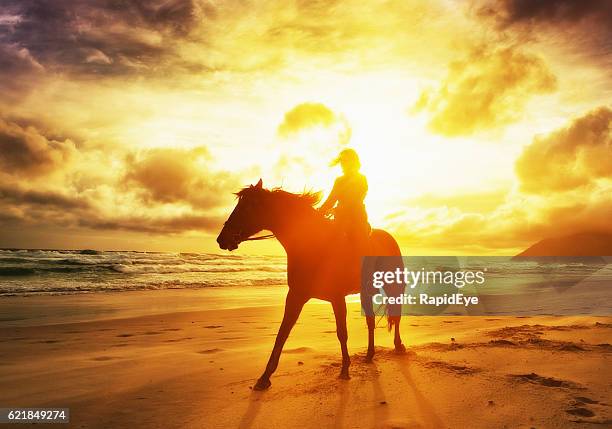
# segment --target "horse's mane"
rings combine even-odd
[[[293,193],[286,191],[281,188],[266,189],[253,186],[247,186],[236,193],[238,198],[242,198],[248,195],[256,195],[263,198],[267,197],[272,198],[283,204],[288,208],[302,209],[309,211],[314,211],[314,207],[321,199],[321,192],[306,191],[302,193]]]

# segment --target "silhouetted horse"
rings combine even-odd
[[[312,297],[331,302],[335,315],[337,334],[342,349],[342,365],[340,377],[348,380],[350,360],[347,348],[347,333],[345,296],[360,292],[361,259],[355,252],[354,247],[334,225],[312,207],[318,200],[318,194],[307,193],[299,195],[280,190],[264,190],[261,179],[256,185],[247,187],[237,193],[238,202],[219,235],[217,241],[222,249],[233,250],[242,242],[263,230],[271,231],[287,252],[287,271],[289,291],[286,300],[284,316],[276,338],[275,344],[265,370],[255,385],[255,390],[262,390],[271,386],[270,377],[277,368],[281,352],[291,330],[296,322],[305,303]],[[370,238],[370,250],[372,255],[383,256],[397,256],[401,262],[399,247],[391,235],[382,230],[373,229]],[[366,358],[370,362],[374,355],[374,334],[375,322],[371,298],[364,297],[362,291],[362,304],[367,315],[368,337],[368,350]],[[400,317],[398,311],[389,320],[389,328],[395,327],[394,345],[397,351],[405,351],[399,332]]]

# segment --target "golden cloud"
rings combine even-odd
[[[415,111],[427,111],[432,115],[428,125],[431,131],[447,136],[456,136],[467,135],[480,131],[505,125],[518,120],[526,103],[533,95],[551,93],[556,87],[556,79],[540,57],[524,52],[513,46],[494,48],[481,46],[472,50],[466,58],[451,63],[446,78],[439,89],[423,91],[415,106]]]
[[[222,203],[230,195],[230,191],[238,188],[238,183],[234,176],[226,172],[214,170],[211,165],[211,156],[204,146],[188,150],[167,148],[147,150],[137,154],[130,154],[127,159],[124,183],[128,188],[135,187],[145,202],[150,204],[169,203],[187,204],[197,208],[204,209],[215,207]]]
[[[76,154],[75,144],[70,140],[59,141],[48,138],[33,126],[23,127],[17,124],[0,119],[0,165],[5,172],[26,176],[40,176],[51,172],[65,165]]]
[[[607,107],[600,107],[575,120],[567,127],[542,137],[536,137],[532,144],[528,145],[516,162],[516,172],[523,191],[531,193],[545,193],[553,191],[562,191],[593,184],[599,179],[612,179],[612,134],[611,130],[612,116],[612,110]]]
[[[612,108],[600,107],[570,122],[568,126],[541,137],[536,137],[531,145],[527,146],[516,162],[516,172],[520,185],[519,189],[500,192],[456,195],[445,198],[422,198],[410,200],[405,209],[387,218],[387,227],[397,232],[401,240],[411,248],[440,249],[466,253],[486,253],[493,250],[499,253],[513,254],[542,239],[583,233],[612,234],[612,138],[611,134]]]
[[[286,137],[302,130],[318,126],[322,126],[326,127],[332,125],[337,119],[335,113],[325,105],[321,103],[306,102],[298,105],[285,113],[283,122],[279,125],[278,130],[279,135]]]

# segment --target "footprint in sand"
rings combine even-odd
[[[200,351],[199,351],[196,353],[203,354],[212,354],[223,351],[223,349],[218,348],[214,348],[212,349],[208,349]]]
[[[574,398],[576,402],[578,405],[591,404],[599,404],[599,401],[594,400],[587,397],[584,397],[580,396]]]
[[[574,343],[565,343],[558,347],[558,350],[562,351],[573,352],[582,352],[586,351],[584,348]]]
[[[495,340],[490,340],[489,344],[493,346],[514,346],[517,344],[509,340],[501,339],[493,339]]]
[[[163,341],[165,342],[170,342],[168,343],[177,342],[188,340],[190,340],[194,338],[192,337],[184,337],[183,338],[173,339],[169,339]]]
[[[595,416],[595,413],[590,410],[586,408],[580,407],[577,407],[566,410],[566,413],[577,416],[584,417],[591,417]]]
[[[606,323],[596,322],[594,326],[601,328],[612,328],[612,324]]]
[[[123,338],[130,337],[134,336],[134,334],[126,333],[122,334],[117,335],[117,337]]]
[[[481,370],[479,369],[465,366],[461,365],[452,364],[448,362],[438,361],[429,361],[422,364],[428,368],[439,369],[452,372],[456,374],[467,375],[473,374],[478,372]]]
[[[574,416],[590,418],[593,417],[597,417],[596,413],[588,408],[587,409],[587,405],[599,405],[600,402],[587,397],[582,396],[578,396],[574,398],[574,401],[570,404],[571,408],[566,409],[566,413]],[[590,420],[579,421],[584,423],[605,424],[610,424],[610,421],[606,421],[602,422]]]
[[[524,382],[541,385],[546,387],[563,388],[576,388],[579,386],[575,383],[570,381],[557,379],[551,377],[547,377],[541,376],[535,373],[530,373],[530,374],[508,375],[513,379]]]
[[[62,342],[62,341],[54,339],[48,339],[46,340],[36,340],[28,342],[31,344],[53,344]]]
[[[283,353],[305,353],[313,350],[312,348],[306,347],[298,347],[300,348],[288,349],[283,351]]]
[[[214,329],[221,328],[224,326],[220,325],[207,325],[209,326],[204,326],[205,329]]]

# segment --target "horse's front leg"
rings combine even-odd
[[[375,332],[375,316],[366,316],[366,320],[368,329],[368,347],[366,357],[366,362],[371,363],[373,359],[375,352],[374,334]]]
[[[307,299],[305,299],[301,296],[290,290],[287,296],[286,301],[284,314],[282,322],[278,332],[274,346],[265,370],[254,386],[254,390],[265,390],[271,386],[270,377],[277,368],[282,350],[291,330],[295,324]]]
[[[349,373],[350,359],[347,346],[348,335],[346,319],[347,309],[344,297],[341,298],[332,302],[336,323],[337,336],[340,342],[342,354],[342,370],[341,368],[340,378],[345,379],[350,379]]]

